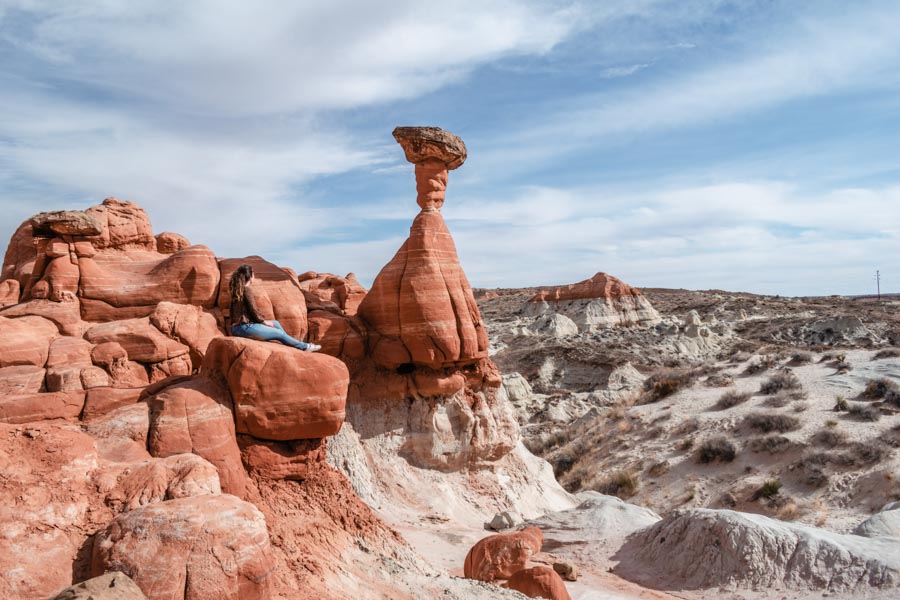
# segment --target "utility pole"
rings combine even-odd
[[[877,288],[877,298],[880,303],[880,271],[876,269],[876,276],[875,276]]]

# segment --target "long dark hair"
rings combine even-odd
[[[235,270],[231,276],[229,284],[232,302],[242,303],[244,296],[245,286],[253,276],[253,268],[248,264],[242,264]]]

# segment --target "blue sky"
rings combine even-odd
[[[437,125],[460,135],[469,147],[469,161],[451,175],[444,212],[469,279],[475,287],[522,286],[575,282],[603,270],[637,286],[710,288],[790,295],[873,292],[875,269],[881,269],[883,289],[900,291],[900,35],[900,6],[897,2],[634,0],[594,2],[353,2],[91,1],[73,3],[0,0],[0,239],[6,240],[20,222],[38,211],[86,207],[112,195],[146,207],[157,231],[176,231],[226,257],[259,254],[298,271],[355,272],[366,286],[404,240],[416,211],[413,171],[389,133],[397,125]]]

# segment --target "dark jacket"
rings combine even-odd
[[[265,319],[259,310],[254,293],[253,288],[248,286],[244,290],[243,300],[240,303],[232,299],[230,310],[230,318],[232,326],[241,323],[263,323]]]

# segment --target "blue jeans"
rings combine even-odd
[[[261,323],[242,323],[236,324],[231,327],[231,335],[239,337],[243,337],[260,341],[278,341],[285,345],[304,350],[308,347],[307,343],[296,339],[287,334],[279,322],[273,320],[274,328]]]

